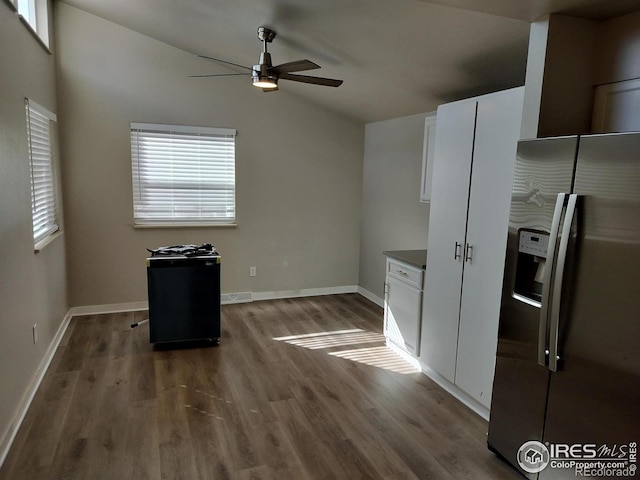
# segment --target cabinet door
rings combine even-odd
[[[459,313],[463,263],[461,254],[465,239],[468,198],[477,102],[473,100],[447,104],[438,108],[436,138],[434,156],[433,177],[429,224],[427,263],[423,296],[423,309],[421,343],[421,361],[449,380],[454,381],[458,332]]]
[[[598,86],[595,91],[592,132],[596,133],[619,132],[627,132],[640,131],[640,79],[634,79],[621,82],[612,83]]]
[[[435,145],[436,115],[425,117],[425,123],[423,147],[422,168],[420,202],[429,203],[431,199],[431,190],[433,166],[433,160]]]
[[[422,294],[421,290],[402,281],[389,276],[386,279],[387,286],[386,299],[385,324],[385,336],[399,347],[413,355],[418,355],[418,347],[420,324]]]
[[[483,405],[489,407],[494,372],[499,314],[514,166],[521,122],[523,99],[523,89],[519,88],[480,97],[478,103],[473,168],[470,190],[466,239],[466,247],[471,258],[465,261],[461,303],[457,362],[455,383]]]

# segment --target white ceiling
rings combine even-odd
[[[68,4],[194,54],[201,54],[248,66],[257,63],[262,46],[256,35],[257,26],[267,26],[277,31],[277,38],[268,46],[275,64],[306,58],[323,66],[307,74],[343,79],[345,84],[336,88],[280,81],[280,92],[286,91],[342,113],[358,121],[370,122],[433,110],[441,103],[524,84],[529,28],[529,22],[555,12],[599,20],[604,20],[640,9],[640,0],[248,0],[63,0]],[[183,74],[228,73],[237,70],[202,59],[201,69]],[[251,89],[249,78],[231,76],[205,79],[192,79],[193,82],[208,82],[220,89],[229,82],[246,82]]]

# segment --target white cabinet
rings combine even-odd
[[[423,271],[410,265],[387,258],[387,270],[385,282],[384,317],[384,333],[386,338],[397,346],[415,357],[419,355],[419,349],[422,297]]]
[[[592,131],[594,133],[627,132],[640,131],[640,79],[635,79],[624,81],[597,86],[595,92]]]
[[[433,158],[435,143],[436,119],[436,115],[430,115],[425,118],[424,137],[423,145],[422,166],[421,182],[420,201],[425,203],[429,203],[431,199],[431,184],[433,165]]]
[[[428,253],[424,287],[420,361],[437,372],[483,405],[489,408],[494,370],[500,302],[513,172],[522,114],[523,87],[443,105],[438,110],[428,242]]]

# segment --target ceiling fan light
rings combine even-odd
[[[260,88],[266,88],[268,89],[273,88],[277,88],[277,78],[269,76],[253,76],[252,78],[253,86]]]

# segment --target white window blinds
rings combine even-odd
[[[192,223],[213,224],[229,224],[235,222],[235,130],[199,127],[131,123],[131,144],[133,187],[134,219],[136,224],[188,224]]]
[[[28,137],[28,150],[30,159],[32,208],[34,243],[37,244],[58,230],[56,218],[56,185],[54,173],[53,158],[55,149],[53,147],[53,124],[56,120],[56,115],[50,112],[33,101],[26,98],[27,129]]]

